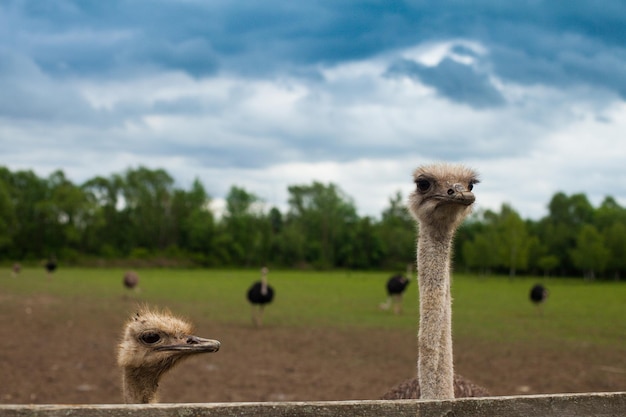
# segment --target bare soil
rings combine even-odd
[[[377,399],[390,387],[415,374],[416,352],[416,334],[403,330],[385,330],[321,328],[282,328],[268,323],[262,328],[214,324],[207,318],[190,316],[197,325],[197,335],[221,340],[222,348],[219,352],[190,358],[164,377],[160,389],[161,402],[213,402]],[[111,304],[77,299],[72,304],[46,295],[23,297],[0,294],[0,403],[121,403],[119,372],[115,363],[115,347],[127,316],[134,307],[134,300],[124,300]],[[599,346],[593,343],[545,345],[539,341],[489,343],[478,340],[455,340],[455,359],[457,372],[486,387],[495,395],[626,390],[626,348]]]

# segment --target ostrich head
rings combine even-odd
[[[471,211],[471,207],[475,200],[475,196],[472,192],[473,185],[479,182],[477,173],[473,170],[462,165],[454,165],[443,163],[422,166],[416,169],[413,175],[416,188],[409,196],[409,209],[413,217],[419,222],[422,227],[440,231],[446,237],[453,233],[463,220]]]
[[[160,312],[152,311],[143,306],[127,323],[124,329],[123,337],[118,347],[117,363],[124,371],[124,395],[126,402],[156,402],[156,391],[160,377],[183,359],[196,354],[219,351],[220,341],[205,339],[193,335],[191,324],[179,318],[175,317],[167,311]]]

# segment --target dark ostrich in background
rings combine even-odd
[[[543,314],[542,305],[548,297],[549,292],[543,285],[539,284],[535,284],[530,291],[529,297],[531,302],[536,305],[540,314]]]
[[[123,281],[123,285],[130,290],[138,290],[139,277],[137,273],[134,271],[128,271],[124,274]]]
[[[12,275],[13,277],[17,277],[20,274],[21,270],[21,264],[19,263],[14,263],[12,267]]]
[[[388,296],[386,302],[381,304],[380,309],[387,310],[393,306],[393,310],[395,314],[400,314],[402,311],[403,294],[410,282],[410,278],[412,271],[412,264],[407,264],[407,271],[406,276],[399,274],[394,275],[389,278],[386,284],[386,288]]]
[[[261,270],[261,280],[254,283],[249,289],[247,293],[247,299],[252,305],[252,320],[254,325],[258,327],[262,326],[264,309],[265,305],[271,303],[274,297],[274,290],[267,282],[267,278],[268,268],[264,266]]]
[[[45,269],[47,270],[48,277],[51,278],[53,273],[56,271],[57,267],[57,262],[56,257],[52,256],[46,261],[45,265]]]

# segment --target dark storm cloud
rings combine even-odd
[[[406,47],[424,42],[460,37],[481,41],[491,50],[490,59],[497,76],[516,82],[532,84],[552,84],[585,83],[613,90],[626,97],[625,70],[626,4],[619,1],[605,1],[600,5],[585,1],[557,2],[509,2],[481,1],[468,3],[453,1],[427,2],[415,1],[295,2],[284,0],[257,2],[148,1],[31,1],[6,1],[0,8],[1,22],[9,26],[2,32],[5,46],[12,42],[47,72],[58,74],[73,74],[93,77],[162,68],[184,71],[196,77],[210,76],[220,71],[263,77],[280,72],[314,74],[307,67],[366,58],[390,49]],[[439,85],[444,73],[456,75],[463,71],[474,78],[473,86],[484,93],[489,89],[473,72],[448,62],[430,71],[421,71],[421,77]],[[493,92],[487,102],[497,101]],[[450,96],[443,88],[442,94]]]
[[[454,101],[470,105],[479,108],[498,106],[504,104],[504,98],[491,83],[488,78],[487,74],[479,72],[470,66],[460,63],[449,58],[445,58],[438,65],[431,67],[407,60],[401,60],[392,65],[387,73],[391,76],[398,75],[405,75],[421,80],[424,84],[434,87],[441,95]]]
[[[532,35],[525,35],[526,45],[496,45],[492,50],[492,61],[494,72],[504,79],[511,80],[524,85],[544,84],[560,88],[582,84],[613,91],[626,99],[626,43],[621,46],[603,43],[596,39],[583,37],[579,34],[573,34],[537,31]],[[523,31],[522,27],[510,32]]]

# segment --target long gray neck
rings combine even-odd
[[[452,240],[454,231],[428,230],[428,226],[420,225],[417,249],[418,280],[420,295],[420,319],[418,339],[418,377],[422,399],[449,399],[454,398],[453,376],[453,360],[451,326],[450,260],[452,253]]]
[[[137,368],[125,368],[123,374],[123,394],[125,403],[153,403],[157,402],[157,397],[156,392],[158,388],[158,382],[160,377],[160,373],[145,372]]]

